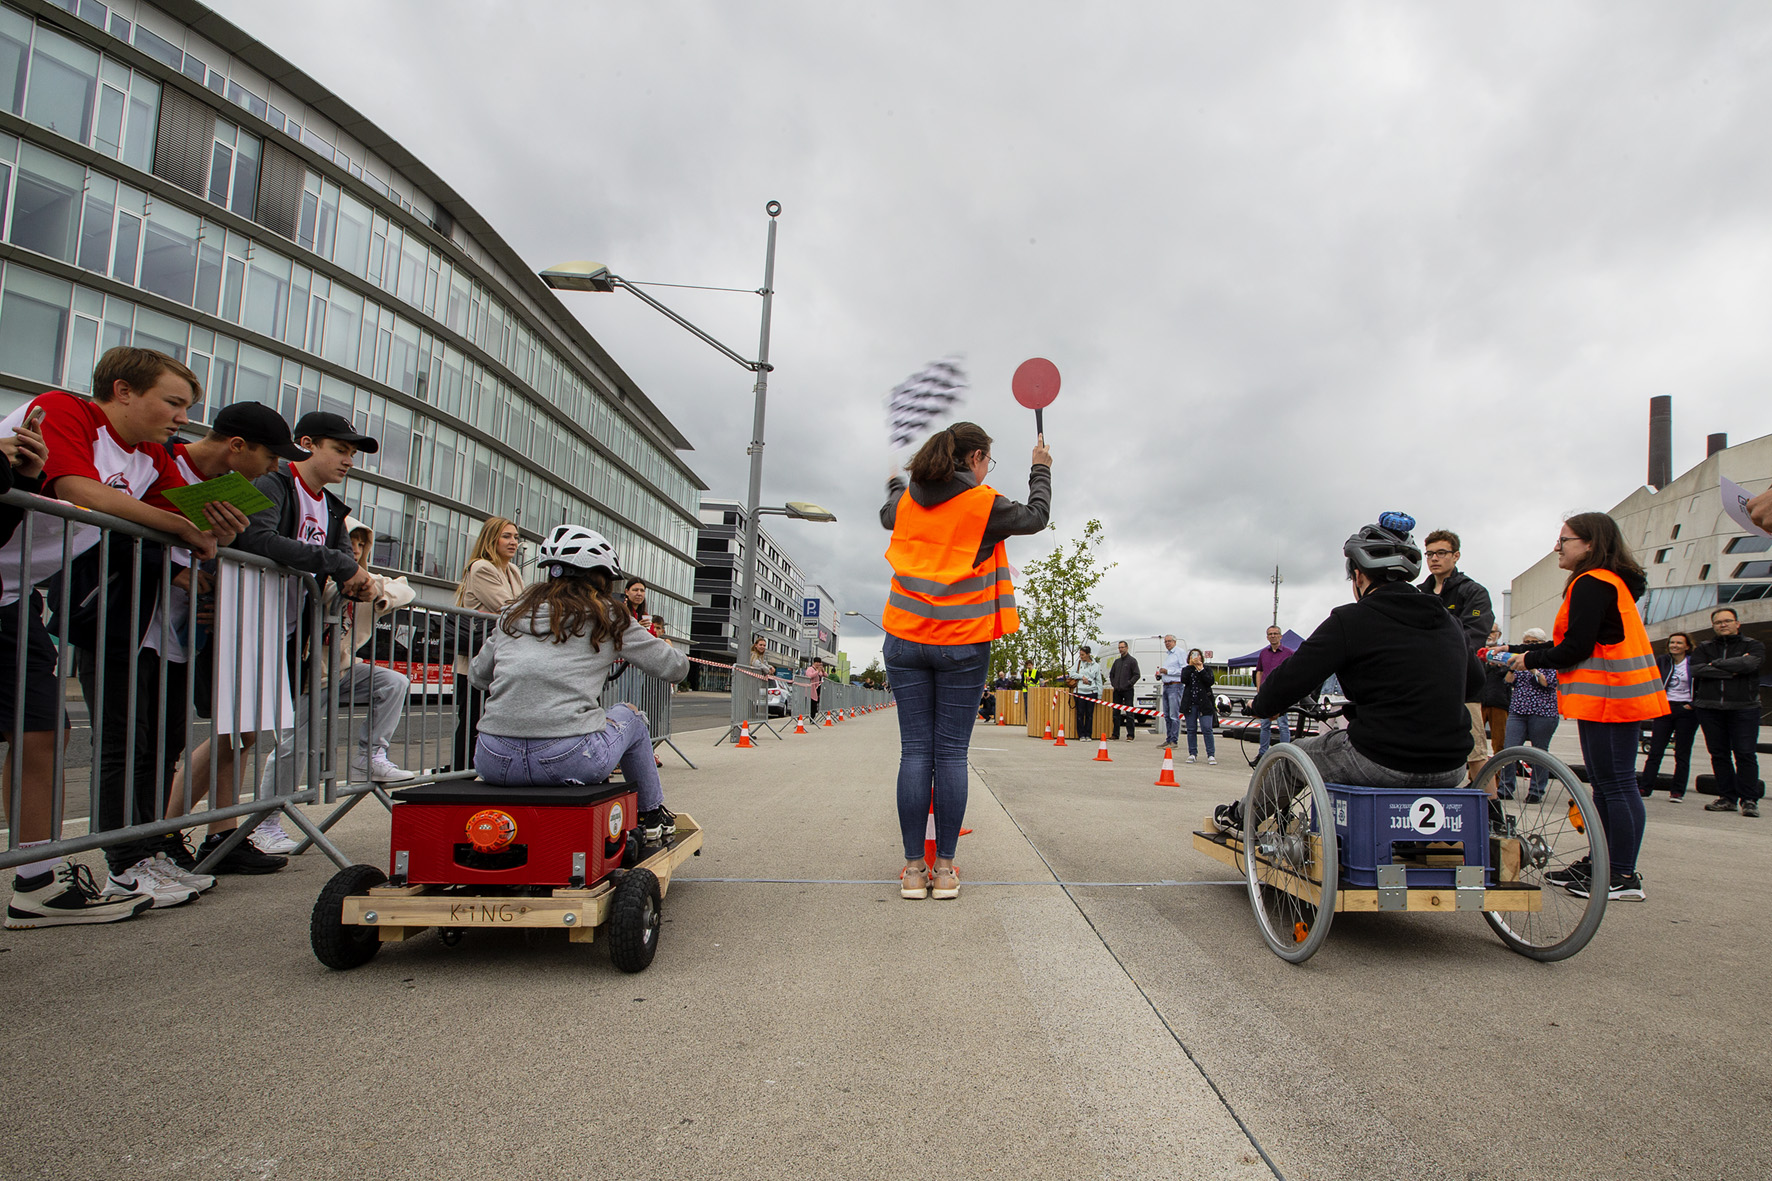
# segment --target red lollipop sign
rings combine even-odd
[[[1055,400],[1059,391],[1061,379],[1057,367],[1046,358],[1032,358],[1019,365],[1012,378],[1012,391],[1017,403],[1035,410],[1037,433],[1043,435],[1043,409]]]

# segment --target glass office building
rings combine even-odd
[[[532,539],[566,519],[604,531],[666,615],[689,619],[702,483],[677,453],[690,445],[491,227],[435,174],[337,97],[205,7],[180,1],[0,0],[0,388],[8,407],[51,387],[86,392],[96,356],[128,342],[177,355],[203,378],[206,399],[191,414],[200,423],[235,399],[273,404],[291,421],[313,408],[340,412],[382,443],[378,453],[362,456],[344,497],[378,535],[374,564],[415,574],[424,599],[445,598],[486,515],[515,518]]]

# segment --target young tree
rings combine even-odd
[[[1024,661],[1031,658],[1041,671],[1067,668],[1080,644],[1092,643],[1100,659],[1099,626],[1102,609],[1093,597],[1101,581],[1117,563],[1100,564],[1098,551],[1105,539],[1105,530],[1097,518],[1086,523],[1082,536],[1056,546],[1047,555],[1024,566],[1017,591],[1021,630],[1000,640],[993,650],[992,672],[999,675],[1004,669],[1017,676]]]

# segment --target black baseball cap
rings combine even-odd
[[[323,411],[312,411],[302,416],[294,427],[294,438],[332,439],[355,446],[360,451],[374,453],[380,449],[376,439],[358,432],[348,420],[339,414]]]
[[[214,434],[240,438],[249,443],[265,445],[278,458],[299,462],[308,458],[310,453],[295,445],[288,423],[272,408],[256,401],[233,403],[216,413],[212,428]]]

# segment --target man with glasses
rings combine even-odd
[[[1182,674],[1187,666],[1185,654],[1177,648],[1177,639],[1172,633],[1163,637],[1165,651],[1160,658],[1156,676],[1161,685],[1163,713],[1167,745],[1173,747],[1179,744],[1182,685]]]
[[[1430,575],[1418,587],[1438,598],[1460,626],[1473,659],[1477,650],[1486,644],[1495,619],[1488,590],[1456,568],[1461,555],[1458,535],[1448,530],[1435,530],[1427,536],[1423,552]],[[1484,761],[1484,724],[1480,693],[1467,702],[1472,721],[1473,747],[1468,767],[1473,780]]]
[[[1266,684],[1269,678],[1296,650],[1283,646],[1284,632],[1277,626],[1272,626],[1265,631],[1268,647],[1257,653],[1254,678],[1258,689]],[[1284,744],[1292,740],[1287,714],[1282,710],[1276,717],[1264,717],[1259,712],[1259,738],[1258,755],[1266,755],[1275,729],[1278,733],[1278,740]]]
[[[1715,637],[1697,645],[1690,659],[1693,702],[1711,759],[1719,799],[1705,806],[1707,811],[1735,811],[1738,807],[1743,816],[1757,818],[1764,789],[1760,780],[1756,746],[1760,727],[1759,683],[1766,650],[1760,641],[1741,635],[1737,614],[1730,606],[1716,607],[1710,618]]]

